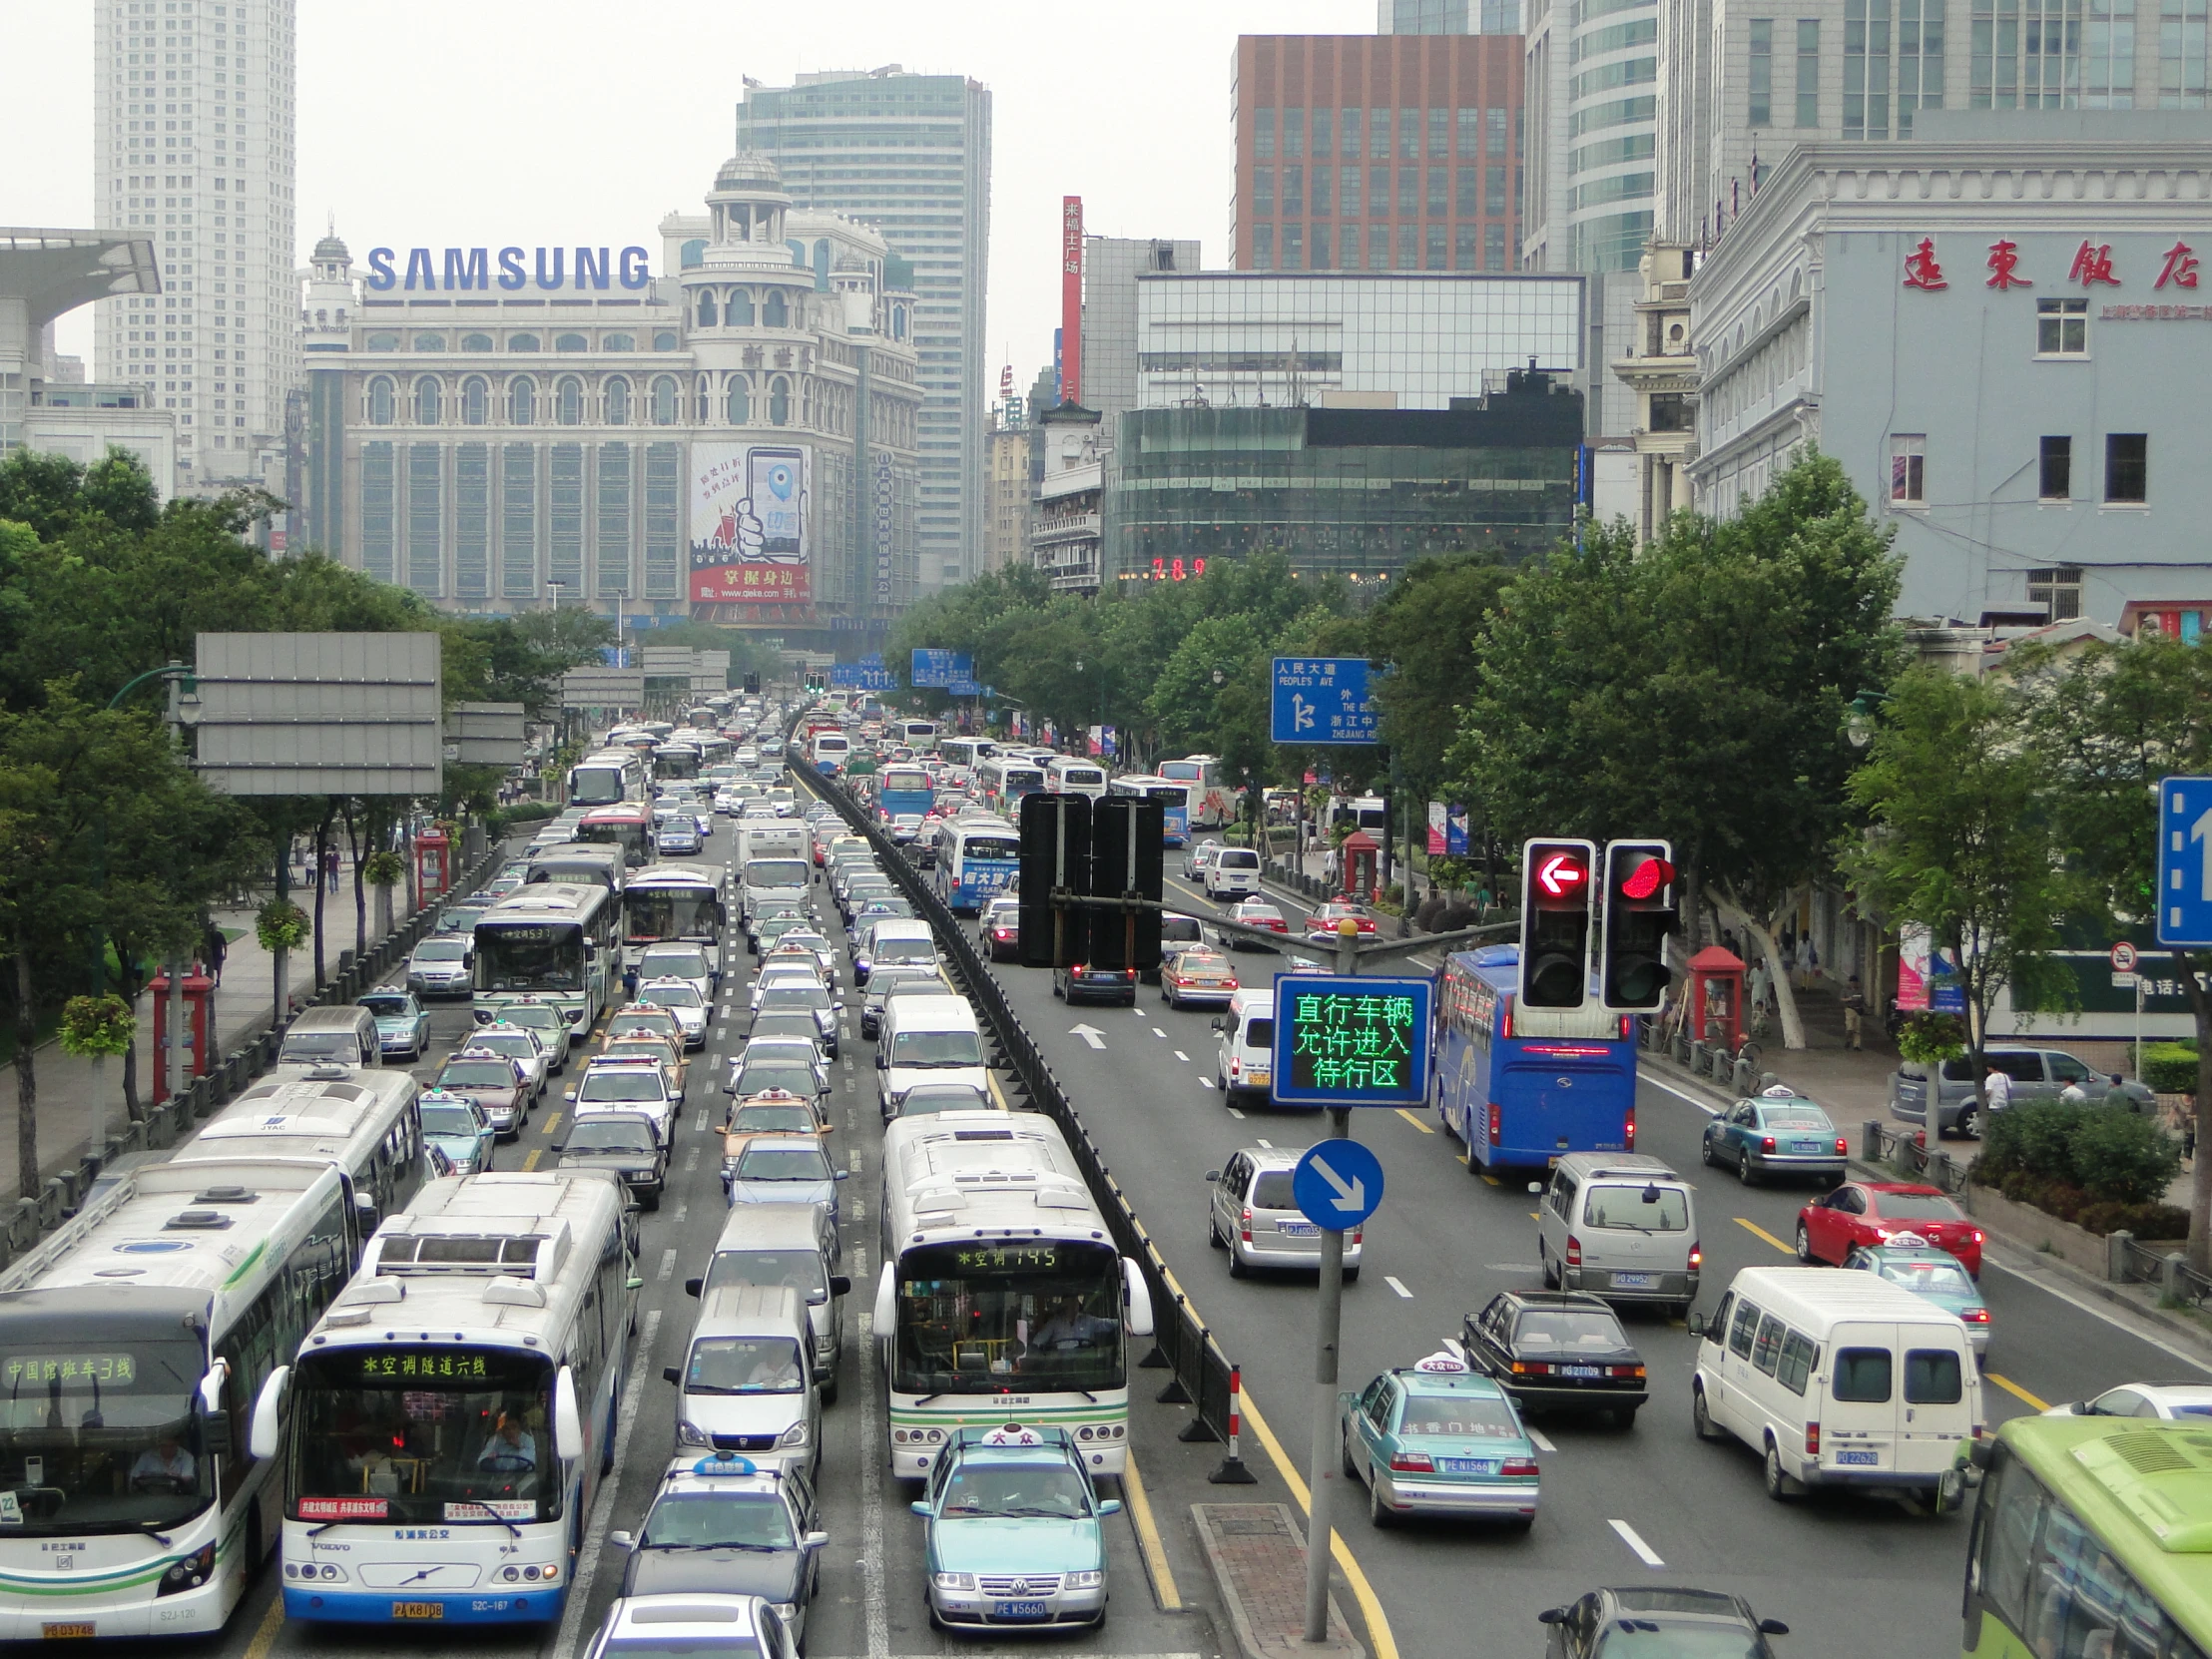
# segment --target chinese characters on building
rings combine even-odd
[[[2086,289],[2096,285],[2123,286],[2123,278],[2110,244],[2083,238],[2073,254],[2063,280]],[[1931,292],[1948,289],[1936,237],[1923,235],[1904,257],[1901,283],[1908,288]],[[2002,290],[2035,286],[2032,278],[2020,270],[2022,263],[2017,243],[2004,237],[1987,246],[1985,286]],[[2154,290],[2175,287],[2195,289],[2199,283],[2200,263],[2190,244],[2178,241],[2161,256],[2161,267],[2151,285]]]

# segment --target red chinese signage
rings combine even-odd
[[[1079,196],[1063,197],[1061,395],[1064,404],[1080,403],[1082,352],[1082,285],[1084,257],[1083,204]]]
[[[2100,284],[2118,287],[2123,284],[2110,244],[2084,238],[2073,255],[2064,280],[2086,288]],[[1940,291],[1948,288],[1935,236],[1923,236],[1913,243],[1903,262],[1901,285],[1924,291]],[[2017,243],[2005,237],[1987,246],[1985,286],[2001,290],[2033,287],[2033,280],[2020,271],[2021,260]],[[2164,253],[2153,289],[2198,287],[2201,263],[2189,244],[2178,241]],[[2104,314],[2127,313],[2163,315],[2189,307],[2107,307]]]

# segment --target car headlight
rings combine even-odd
[[[802,1420],[791,1424],[779,1437],[777,1444],[779,1448],[789,1448],[805,1446],[809,1441],[808,1424]]]
[[[707,1446],[712,1444],[712,1435],[706,1430],[688,1420],[680,1420],[678,1424],[679,1443],[687,1445]]]
[[[1088,1589],[1102,1586],[1106,1576],[1102,1569],[1067,1573],[1063,1578],[1063,1589]]]
[[[974,1574],[966,1572],[940,1572],[932,1574],[932,1585],[939,1590],[957,1592],[974,1592],[976,1585]]]

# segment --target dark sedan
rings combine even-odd
[[[1492,1377],[1526,1410],[1608,1413],[1619,1426],[1629,1426],[1647,1396],[1646,1366],[1609,1306],[1598,1298],[1579,1292],[1501,1292],[1478,1314],[1464,1317],[1463,1334],[1469,1364]]]
[[[1053,993],[1071,1005],[1082,999],[1135,1006],[1137,992],[1137,971],[1133,968],[1121,968],[1089,963],[1077,963],[1054,968]]]

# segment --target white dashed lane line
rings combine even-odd
[[[1623,1520],[1615,1518],[1609,1520],[1609,1524],[1638,1558],[1648,1567],[1656,1569],[1664,1568],[1665,1562],[1641,1537],[1634,1528]]]
[[[679,1253],[675,1248],[665,1249],[658,1271],[658,1281],[664,1283],[672,1277]]]
[[[1394,1276],[1384,1276],[1384,1282],[1400,1298],[1409,1300],[1413,1298],[1413,1293],[1403,1285],[1401,1281]]]
[[[1187,1053],[1179,1050],[1173,1051],[1178,1061],[1187,1064],[1191,1063],[1190,1058]]]
[[[1524,1424],[1524,1429],[1533,1444],[1541,1451],[1548,1453],[1556,1451],[1556,1446],[1537,1428]]]

